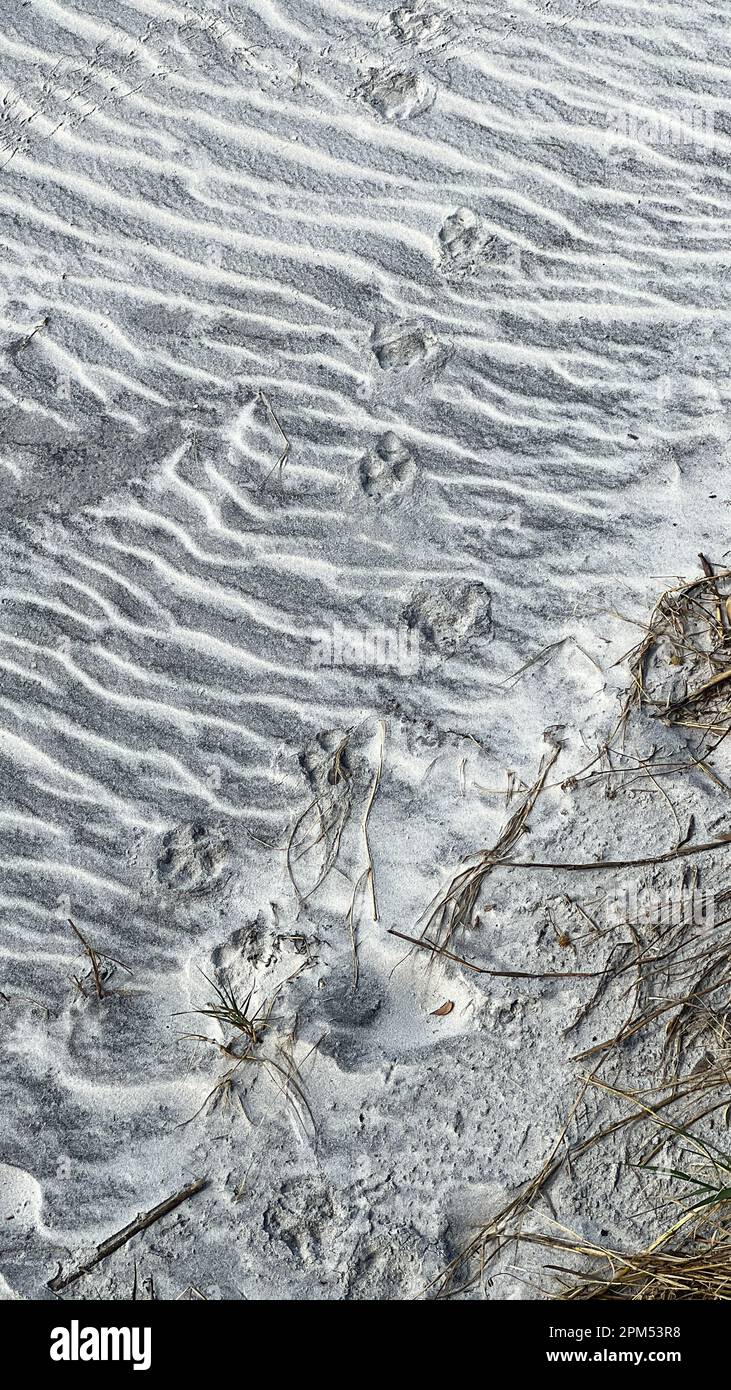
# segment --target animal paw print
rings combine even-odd
[[[438,234],[439,251],[441,267],[444,272],[463,272],[473,269],[485,250],[488,240],[488,235],[476,214],[466,207],[460,207],[452,214],[446,218]]]
[[[400,44],[413,46],[428,50],[443,47],[453,35],[454,25],[447,11],[427,0],[410,0],[410,2],[396,8],[386,18],[385,25],[388,36]]]
[[[210,833],[207,828],[199,823],[180,826],[163,836],[161,851],[157,860],[157,878],[161,885],[170,890],[180,893],[197,893],[207,891],[219,882],[229,856],[229,841]]]
[[[409,627],[417,629],[424,644],[441,658],[451,656],[473,639],[480,637],[490,640],[493,636],[492,597],[483,582],[475,581],[440,584],[413,594],[402,615]]]
[[[437,235],[437,253],[440,271],[447,277],[458,278],[485,269],[501,272],[522,272],[520,246],[506,237],[492,234],[482,219],[468,207],[460,207],[446,218]]]
[[[371,349],[381,370],[385,373],[410,369],[424,379],[434,378],[448,361],[449,352],[432,331],[418,323],[410,322],[406,323],[380,322],[375,324],[371,336]]]
[[[379,438],[374,451],[363,459],[360,469],[361,483],[365,494],[377,501],[395,501],[412,488],[416,473],[416,465],[414,456],[406,444],[391,430]]]
[[[367,78],[357,90],[357,94],[383,118],[390,121],[409,119],[426,111],[435,103],[436,88],[416,74],[409,72],[371,69]]]

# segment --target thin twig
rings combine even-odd
[[[392,928],[387,933],[416,947],[428,950],[433,954],[442,956],[477,973],[497,978],[530,979],[537,980],[560,979],[597,979],[605,974],[605,970],[590,972],[534,972],[498,970],[480,966],[443,946],[433,942],[425,937],[413,937]]]
[[[97,1246],[95,1253],[86,1261],[67,1274],[58,1273],[53,1279],[48,1282],[48,1287],[55,1293],[77,1282],[85,1274],[132,1239],[136,1235],[150,1226],[206,1187],[207,1178],[198,1178],[149,1211],[141,1214],[121,1230]]]
[[[271,420],[278,432],[283,442],[283,449],[277,461],[267,474],[261,486],[261,491],[264,491],[271,476],[278,468],[281,480],[282,471],[290,453],[290,442],[280,423],[268,397],[260,388],[257,397],[264,405]]]

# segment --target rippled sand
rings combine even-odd
[[[541,1166],[562,1125],[577,1076],[564,1030],[588,992],[587,982],[490,979],[413,952],[388,929],[411,933],[464,855],[492,843],[537,775],[550,736],[562,749],[518,851],[526,858],[592,859],[673,841],[662,796],[564,785],[609,736],[628,677],[617,663],[664,582],[728,551],[730,95],[728,13],[719,3],[462,4],[196,0],[36,0],[4,6],[0,44],[0,497],[0,908],[0,1207],[4,1296],[45,1298],[53,1272],[197,1176],[209,1178],[207,1190],[82,1279],[78,1297],[130,1298],[133,1282],[160,1297],[409,1299],[438,1274],[469,1233]],[[492,969],[550,971],[569,969],[550,915],[576,883],[503,871],[489,880],[477,924],[457,948]],[[231,1059],[188,1031],[228,1042],[230,1031],[188,1011],[214,998],[206,976],[271,1013],[262,1055],[220,1088]],[[563,1220],[589,1237],[629,1235],[611,1161],[601,1159],[552,1197]],[[102,1000],[69,918],[102,957]],[[511,1273],[485,1291],[494,1298],[535,1296]],[[697,813],[718,830],[723,803]]]

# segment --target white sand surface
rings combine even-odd
[[[551,753],[561,750],[511,857],[566,862],[651,856],[676,846],[692,815],[699,842],[728,831],[728,797],[698,771],[658,785],[621,776],[572,781],[611,736],[630,677],[620,660],[662,589],[728,552],[731,132],[728,10],[721,3],[459,3],[334,0],[6,0],[0,21],[0,1185],[2,1297],[42,1299],[52,1274],[198,1175],[208,1188],[82,1278],[79,1298],[157,1298],[407,1299],[418,1295],[551,1154],[585,1069],[572,1055],[613,1032],[627,1005],[615,990],[575,1033],[565,1033],[593,981],[492,978],[413,949],[388,933],[420,934],[425,910],[470,853],[493,844]],[[600,971],[608,947],[577,928],[575,902],[597,922],[612,895],[640,885],[670,892],[684,865],[637,875],[495,869],[455,950],[487,968],[528,973]],[[560,1172],[534,1215],[621,1247],[650,1237],[655,1219],[619,1142]],[[214,998],[207,976],[270,1016],[258,1056],[224,1082],[232,1059],[191,1032],[228,1044],[232,1031],[190,1011]],[[512,1252],[474,1296],[532,1299],[547,1287],[538,1258]],[[629,759],[681,756],[684,736],[649,719],[628,731]],[[103,957],[103,999],[68,918]],[[585,1125],[613,1113],[599,1091],[586,1099]],[[655,1066],[650,1040],[636,1047],[637,1077]]]

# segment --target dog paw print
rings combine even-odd
[[[395,501],[412,489],[416,473],[416,465],[414,455],[405,443],[391,430],[378,439],[374,450],[362,460],[360,470],[361,484],[366,495],[377,501]]]

